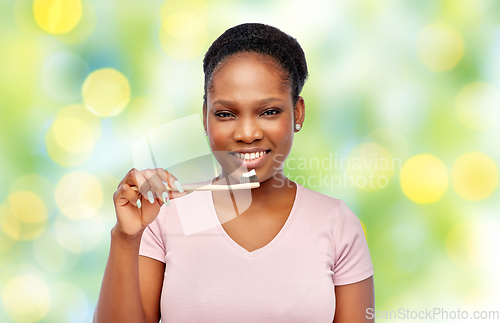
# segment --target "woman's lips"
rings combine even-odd
[[[252,168],[255,168],[259,166],[266,160],[270,153],[270,149],[262,156],[258,157],[251,160],[241,159],[243,158],[238,157],[233,153],[230,154],[239,164],[245,166],[248,170]]]

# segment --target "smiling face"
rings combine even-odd
[[[302,125],[304,117],[304,100],[300,97],[294,107],[289,84],[283,81],[283,72],[278,69],[272,58],[263,56],[261,54],[244,52],[235,54],[226,60],[219,69],[214,72],[210,88],[207,94],[207,106],[204,106],[204,124],[207,131],[211,148],[222,167],[224,176],[232,174],[234,181],[238,181],[245,168],[249,171],[254,168],[261,183],[271,179],[275,180],[283,175],[281,167],[292,147],[294,128],[295,123]]]

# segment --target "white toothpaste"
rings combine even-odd
[[[242,177],[250,177],[254,175],[256,175],[255,169],[253,169],[249,172],[245,173],[242,174]]]

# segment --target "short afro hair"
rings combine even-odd
[[[203,68],[205,76],[204,94],[203,99],[206,106],[207,94],[211,85],[213,74],[217,67],[221,65],[226,59],[234,54],[244,52],[255,52],[273,58],[285,73],[287,81],[290,87],[293,103],[295,105],[298,99],[308,75],[307,65],[304,52],[296,39],[283,32],[277,28],[269,25],[257,23],[247,23],[238,25],[227,30],[214,41],[206,53],[203,60]]]

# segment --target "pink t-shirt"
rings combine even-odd
[[[197,191],[171,202],[170,207],[163,206],[156,220],[144,231],[139,254],[164,262],[166,266],[161,297],[161,314],[163,323],[203,322],[274,323],[286,322],[329,323],[333,321],[335,306],[334,285],[343,285],[357,282],[372,276],[374,272],[366,240],[359,220],[343,201],[315,192],[297,184],[296,198],[290,214],[282,229],[270,243],[259,249],[249,252],[229,237],[221,225],[214,208],[211,192]]]

